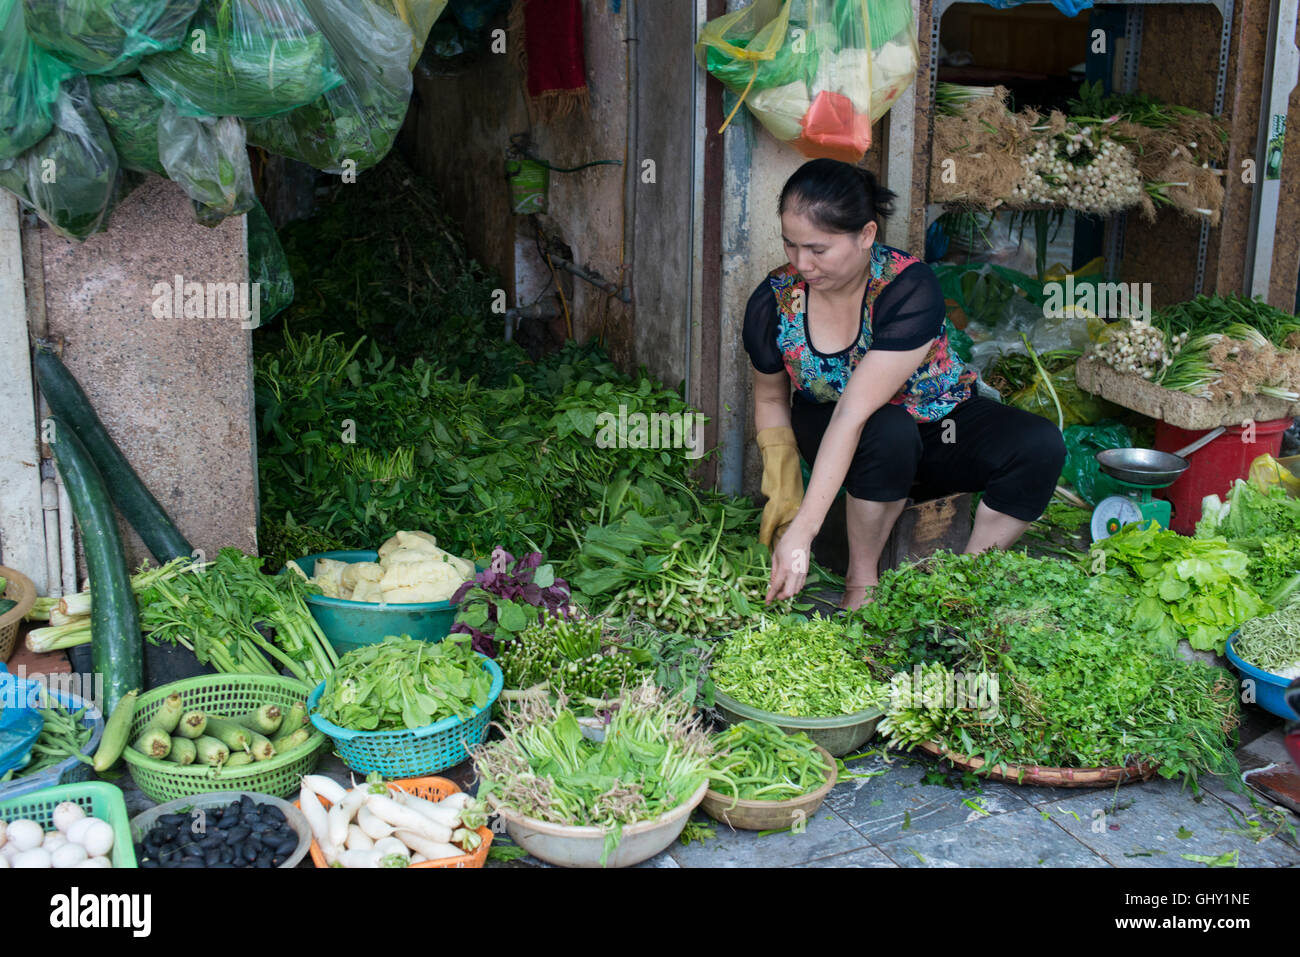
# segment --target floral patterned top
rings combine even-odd
[[[933,421],[944,418],[954,407],[971,396],[976,376],[951,350],[944,324],[945,309],[937,278],[924,263],[899,250],[876,243],[871,249],[870,276],[863,299],[861,331],[857,340],[844,350],[831,354],[819,352],[811,342],[807,320],[807,285],[790,263],[771,272],[750,297],[744,324],[744,343],[755,369],[766,374],[786,370],[795,386],[798,400],[820,403],[838,401],[851,374],[868,350],[909,351],[931,343],[925,359],[890,402],[904,406],[917,421]]]

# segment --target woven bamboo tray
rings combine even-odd
[[[0,576],[7,581],[2,597],[17,601],[16,606],[0,616],[0,662],[7,662],[14,650],[23,618],[33,607],[37,595],[34,583],[19,571],[0,565]]]
[[[1157,765],[1143,763],[1126,767],[1076,768],[1025,766],[1001,763],[985,772],[986,761],[980,757],[971,757],[951,751],[933,742],[922,742],[917,747],[929,754],[946,759],[956,767],[979,774],[990,779],[1020,785],[1068,788],[1104,787],[1150,780],[1156,774]]]

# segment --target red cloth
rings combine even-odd
[[[581,0],[524,0],[525,46],[527,61],[527,81],[529,96],[536,98],[548,93],[580,93],[586,89],[583,28]]]
[[[871,144],[871,131],[870,116],[856,113],[849,98],[839,93],[823,90],[817,94],[801,122],[803,133],[793,143],[804,155],[814,158],[830,158],[852,163],[860,162]]]

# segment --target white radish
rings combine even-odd
[[[52,814],[52,821],[57,831],[65,834],[72,824],[86,816],[84,809],[79,805],[73,802],[65,801],[56,806]]]
[[[398,829],[405,829],[435,842],[449,842],[451,834],[451,829],[432,820],[414,809],[401,805],[390,797],[371,794],[367,800],[367,807],[376,817]]]
[[[348,792],[344,786],[324,775],[307,775],[302,778],[302,782],[311,787],[314,792],[327,800],[332,804],[336,804],[342,801]]]
[[[76,867],[91,858],[81,845],[68,842],[51,852],[51,863],[53,868],[60,869]]]
[[[374,842],[357,824],[353,824],[348,827],[346,845],[347,849],[352,850],[358,849],[363,850],[374,848]]]
[[[331,842],[336,846],[343,846],[347,840],[349,826],[360,808],[366,804],[368,794],[365,784],[346,793],[343,798],[330,809],[328,817]]]
[[[371,812],[367,806],[362,806],[358,811],[356,821],[361,830],[373,841],[389,836],[393,833],[394,828],[379,819]]]
[[[20,853],[39,847],[42,843],[44,838],[44,832],[40,825],[30,819],[21,819],[10,822],[8,829],[8,843],[13,845],[16,851]]]
[[[378,868],[382,856],[372,848],[367,850],[345,850],[337,855],[337,861],[342,867],[352,869]]]
[[[395,798],[402,805],[418,812],[433,821],[449,829],[455,830],[460,824],[460,812],[459,808],[445,806],[401,791]]]
[[[401,840],[396,837],[386,837],[374,843],[374,850],[380,853],[382,857],[387,857],[395,854],[408,859],[412,851]]]
[[[304,777],[299,796],[300,807],[309,824],[312,832],[327,861],[331,863],[337,854],[337,849],[330,839],[327,813],[316,793]]]
[[[432,840],[414,832],[399,829],[394,835],[403,842],[413,851],[429,860],[435,860],[464,855],[464,851],[450,843]]]
[[[40,846],[18,853],[11,862],[13,868],[51,869],[51,854]]]
[[[80,843],[88,857],[108,856],[113,847],[115,836],[112,826],[107,822],[93,817],[83,833]]]
[[[461,791],[457,791],[449,795],[437,803],[441,807],[447,807],[459,810],[464,808],[465,805],[471,800],[471,796],[467,792]]]

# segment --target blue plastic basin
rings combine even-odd
[[[1286,703],[1284,692],[1292,680],[1262,670],[1243,660],[1235,651],[1235,642],[1239,634],[1234,632],[1226,645],[1226,656],[1232,664],[1241,674],[1243,681],[1248,679],[1254,682],[1255,704],[1267,711],[1281,718],[1292,721],[1300,719],[1300,715]]]
[[[449,634],[457,611],[457,605],[451,602],[434,602],[381,604],[326,597],[322,595],[309,595],[305,598],[309,609],[326,637],[340,656],[353,649],[380,642],[387,636],[408,635],[412,638],[432,642],[440,641]],[[310,578],[313,574],[317,559],[329,559],[349,563],[378,561],[378,552],[373,550],[344,550],[318,553],[293,560]],[[281,574],[295,574],[287,566]]]

